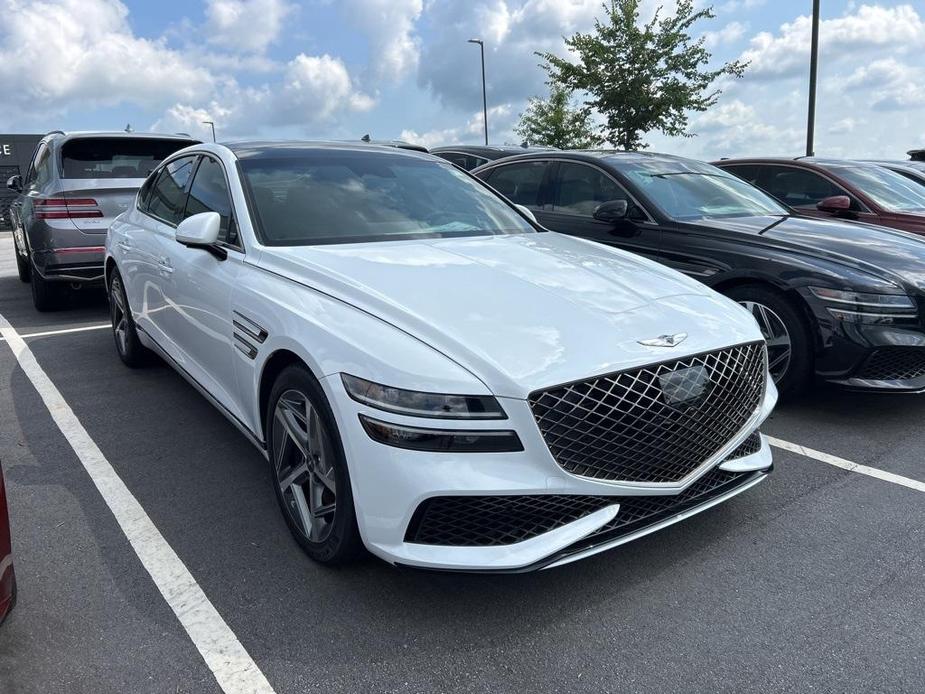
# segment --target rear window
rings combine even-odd
[[[163,159],[180,149],[198,143],[192,140],[170,140],[150,138],[81,138],[66,142],[62,148],[62,164],[63,178],[69,179],[126,178],[144,179]]]

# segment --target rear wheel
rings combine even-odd
[[[135,368],[146,365],[150,361],[151,353],[139,340],[136,328],[129,307],[121,276],[117,269],[113,268],[109,283],[108,293],[111,321],[115,345],[120,358],[128,367]]]
[[[60,309],[63,303],[66,288],[60,283],[50,282],[41,276],[33,265],[30,269],[32,294],[34,306],[38,311],[43,312],[54,311]]]
[[[753,315],[767,343],[769,372],[783,398],[796,395],[809,384],[813,370],[813,343],[811,334],[805,320],[791,303],[778,292],[759,285],[747,285],[731,289],[726,294],[744,307]]]
[[[304,367],[295,365],[286,368],[277,378],[270,396],[266,426],[270,470],[277,498],[288,526],[298,543],[311,558],[324,564],[339,564],[354,558],[361,548],[349,477],[341,442],[329,405],[318,383]]]

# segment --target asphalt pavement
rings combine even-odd
[[[628,545],[564,567],[527,575],[491,576],[444,574],[395,569],[370,556],[339,570],[319,567],[299,552],[277,509],[266,463],[256,450],[184,380],[163,364],[130,371],[117,359],[110,335],[103,293],[83,293],[64,311],[40,315],[32,309],[29,287],[16,279],[8,235],[0,235],[0,313],[24,339],[79,421],[277,693],[343,692],[923,692],[925,684],[925,492],[775,448],[775,470],[768,481],[723,505]],[[8,486],[20,602],[0,633],[0,693],[221,692],[216,679],[126,538],[115,518],[8,346],[0,340],[0,456]],[[779,407],[763,431],[777,438],[922,482],[925,398],[864,395],[819,387],[798,403]]]

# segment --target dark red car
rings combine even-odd
[[[0,623],[2,623],[15,604],[16,596],[16,582],[12,562],[9,520],[6,495],[2,472],[0,467]]]
[[[753,184],[801,214],[826,218],[835,217],[866,222],[925,235],[925,188],[895,172],[872,163],[856,161],[801,157],[797,158],[726,159],[714,164]]]

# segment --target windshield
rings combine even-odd
[[[144,178],[165,158],[178,150],[196,143],[192,140],[181,140],[158,138],[134,138],[122,137],[114,138],[83,137],[67,141],[62,148],[62,161],[63,179]]]
[[[902,175],[888,169],[873,166],[857,167],[840,167],[827,168],[868,196],[881,207],[889,211],[902,212],[925,212],[925,189]]]
[[[256,209],[256,219],[265,242],[270,245],[309,245],[443,237],[497,235],[534,232],[534,228],[501,198],[450,164],[436,160],[419,159],[400,154],[317,150],[296,156],[241,160],[241,169]]]
[[[654,161],[643,164],[634,164],[623,171],[636,185],[670,217],[677,220],[693,220],[710,217],[733,217],[779,215],[789,215],[789,210],[755,187],[713,166],[691,162],[680,163],[677,168],[669,169],[665,162]]]

